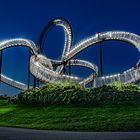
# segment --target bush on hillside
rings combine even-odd
[[[21,103],[28,104],[40,104],[44,105],[51,104],[98,104],[113,103],[117,104],[124,103],[130,103],[138,101],[140,101],[140,88],[136,86],[131,84],[113,83],[92,89],[85,89],[81,88],[78,84],[72,81],[59,81],[55,83],[47,83],[41,87],[24,92],[20,93],[18,96],[18,98]]]
[[[0,95],[0,100],[6,100],[7,96]]]

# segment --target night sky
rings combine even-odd
[[[86,37],[88,37],[98,32],[108,31],[113,30],[119,30],[131,32],[140,35],[140,1],[138,0],[84,0],[18,0],[1,0],[0,7],[0,39],[2,40],[20,37],[30,39],[37,43],[40,34],[45,25],[52,19],[58,17],[62,17],[68,20],[72,26],[73,34],[73,45]],[[116,41],[109,41],[101,44],[103,48],[103,73],[104,75],[121,72],[128,69],[135,65],[139,58],[139,54],[137,50],[131,45],[127,43]],[[24,47],[14,47],[3,51],[3,56],[2,73],[14,79],[22,82],[27,83],[28,57],[28,48]],[[56,59],[60,59],[61,54],[63,49],[64,39],[64,33],[61,27],[55,27],[50,31],[45,40],[43,48],[44,53],[47,57]],[[85,50],[76,56],[74,58],[80,58],[94,63],[99,66],[99,43]],[[87,76],[90,71],[85,68],[75,67],[71,70],[74,75]],[[14,89],[1,83],[0,88],[0,94],[14,94],[18,91]],[[32,79],[31,82],[32,85]]]

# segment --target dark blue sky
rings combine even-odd
[[[7,39],[18,37],[22,37],[30,39],[37,43],[38,38],[43,28],[48,22],[50,20],[57,17],[62,17],[67,19],[71,23],[73,31],[73,44],[77,43],[78,41],[95,33],[98,32],[114,30],[122,30],[132,32],[140,35],[140,1],[138,0],[98,0],[54,0],[50,1],[46,0],[1,0],[0,9],[0,40]],[[104,75],[114,73],[121,72],[129,68],[135,64],[139,58],[139,54],[136,49],[132,46],[128,44],[123,42],[112,41],[110,42],[105,42],[102,44],[103,48],[103,71]],[[2,72],[10,77],[20,81],[27,82],[27,69],[28,49],[23,47],[21,48],[14,47],[16,48],[11,48],[4,51]],[[49,33],[45,41],[45,44],[43,48],[45,53],[48,57],[57,59],[60,58],[61,52],[63,48],[64,38],[63,32],[60,26],[52,29]],[[99,44],[91,47],[76,56],[78,58],[88,60],[98,65],[99,65]],[[15,90],[13,90],[8,86],[1,84],[0,90],[4,93],[12,92],[11,94],[15,93]],[[89,72],[85,69],[79,68],[73,68],[73,73],[78,69],[78,73],[74,74],[82,73],[85,77]]]

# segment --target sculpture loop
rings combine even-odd
[[[38,79],[43,82],[53,82],[57,80],[64,79],[72,79],[78,81],[80,85],[84,86],[91,82],[92,81],[94,81],[94,87],[103,85],[115,81],[119,81],[125,83],[135,83],[140,80],[140,69],[139,65],[140,60],[136,65],[137,66],[130,68],[132,69],[127,70],[122,73],[119,73],[114,75],[101,77],[97,77],[98,73],[98,67],[90,62],[83,60],[77,59],[73,59],[75,55],[76,55],[81,52],[85,49],[95,44],[103,41],[112,40],[117,40],[127,42],[131,44],[136,47],[136,48],[140,53],[140,36],[137,35],[132,33],[121,31],[111,31],[99,33],[97,33],[79,42],[74,45],[72,43],[72,29],[69,23],[69,22],[62,18],[59,18],[52,20],[46,25],[41,34],[39,38],[38,44],[36,46],[31,40],[20,38],[12,39],[0,42],[0,51],[14,46],[25,46],[30,48],[32,52],[32,55],[30,59],[30,72]],[[64,29],[65,37],[65,42],[63,52],[60,60],[54,60],[50,59],[45,56],[42,55],[42,48],[44,40],[49,30],[55,26],[60,26]],[[88,77],[84,79],[80,77],[71,76],[69,75],[65,75],[63,72],[64,67],[69,66],[69,62],[71,66],[79,66],[86,67],[92,70],[93,72]],[[16,81],[2,74],[1,75],[1,81],[2,81],[10,85],[20,89],[25,90],[27,89],[27,85],[21,82]],[[53,67],[55,66],[56,68]]]

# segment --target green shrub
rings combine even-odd
[[[8,97],[5,96],[0,95],[0,100],[4,100]]]
[[[126,103],[130,103],[140,101],[140,88],[136,86],[131,84],[113,83],[92,89],[85,89],[81,88],[78,84],[72,81],[57,81],[59,82],[51,83],[47,83],[42,86],[42,87],[23,92],[18,95],[18,98],[21,103],[28,104],[40,104],[44,105],[49,104],[106,104],[110,103],[117,104]]]

